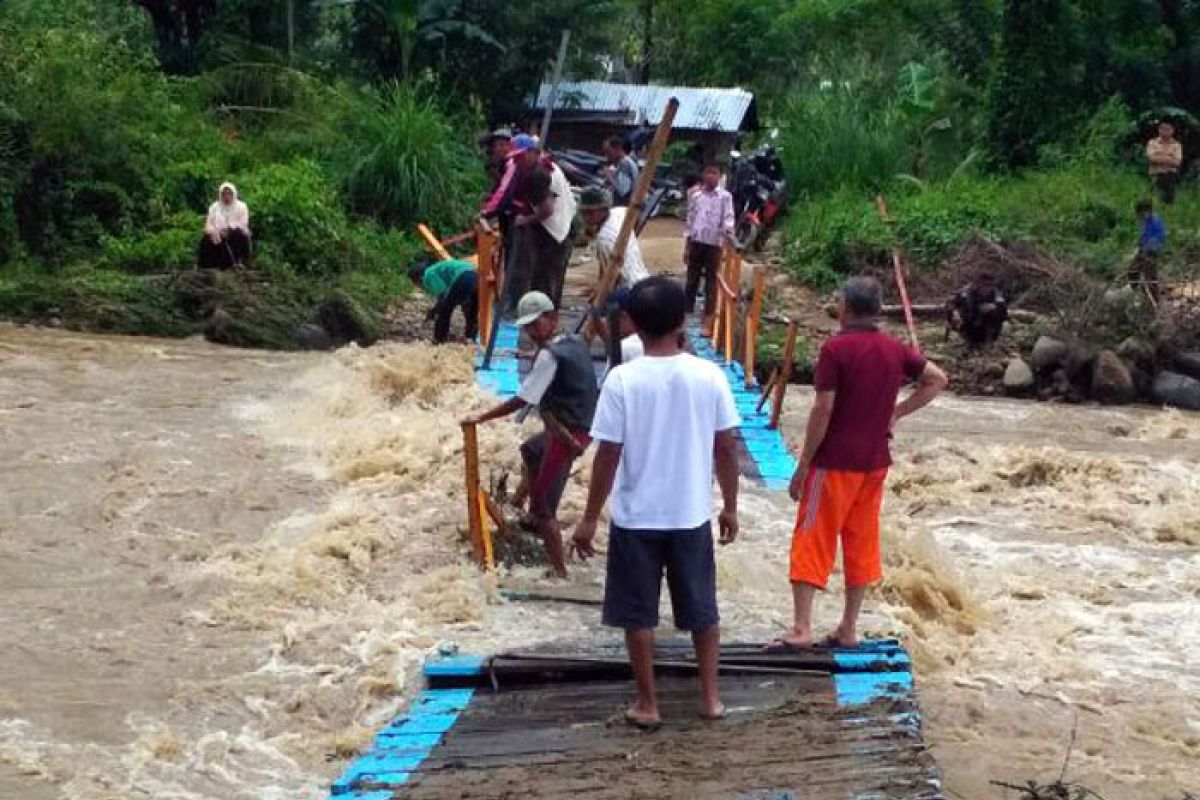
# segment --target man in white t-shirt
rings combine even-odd
[[[612,261],[614,248],[628,209],[623,207],[614,208],[607,192],[599,187],[588,187],[581,193],[578,208],[589,233],[594,237],[595,251],[601,276]],[[616,285],[630,287],[648,277],[649,273],[643,261],[636,233],[631,232],[621,264],[621,276]]]
[[[720,643],[712,530],[714,471],[725,503],[718,516],[721,544],[731,543],[737,536],[738,457],[735,433],[740,421],[727,380],[717,366],[681,351],[680,342],[687,307],[683,288],[665,276],[642,280],[631,292],[626,307],[644,344],[645,356],[614,368],[605,379],[590,435],[598,443],[586,511],[573,536],[572,547],[582,557],[592,556],[598,518],[611,495],[603,623],[624,629],[636,686],[636,700],[625,716],[628,724],[651,729],[661,724],[655,692],[653,654],[662,576],[665,569],[676,627],[691,632],[699,670],[702,718],[715,719],[723,715],[717,684]]]

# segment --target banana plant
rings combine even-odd
[[[401,76],[406,82],[411,74],[414,55],[418,47],[424,44],[443,42],[452,36],[459,37],[464,40],[503,51],[505,46],[477,24],[460,19],[461,0],[350,0],[350,4],[358,4],[370,9],[385,26],[400,48]]]

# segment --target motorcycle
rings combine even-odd
[[[679,208],[683,205],[684,193],[681,183],[673,177],[673,171],[669,165],[658,164],[649,194],[644,203],[635,231],[640,233],[650,219]],[[583,150],[568,149],[559,151],[551,151],[551,157],[563,171],[576,193],[587,186],[604,186],[607,161],[602,157]],[[643,162],[638,167],[645,167]]]
[[[782,162],[772,147],[759,148],[750,158],[743,158],[739,152],[732,153],[733,194],[736,220],[734,243],[739,250],[761,251],[765,246],[786,203],[786,183],[783,178]]]

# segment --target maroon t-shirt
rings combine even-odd
[[[918,378],[925,369],[926,359],[918,352],[872,326],[846,328],[824,343],[819,353],[814,380],[817,391],[835,391],[833,410],[827,433],[815,455],[813,466],[826,469],[865,472],[890,467],[889,428],[899,392],[905,380]]]

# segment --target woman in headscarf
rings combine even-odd
[[[205,231],[199,247],[199,264],[201,268],[224,269],[247,264],[250,258],[251,242],[248,206],[238,198],[237,189],[233,184],[225,182],[220,187],[218,200],[210,206],[205,225]]]

